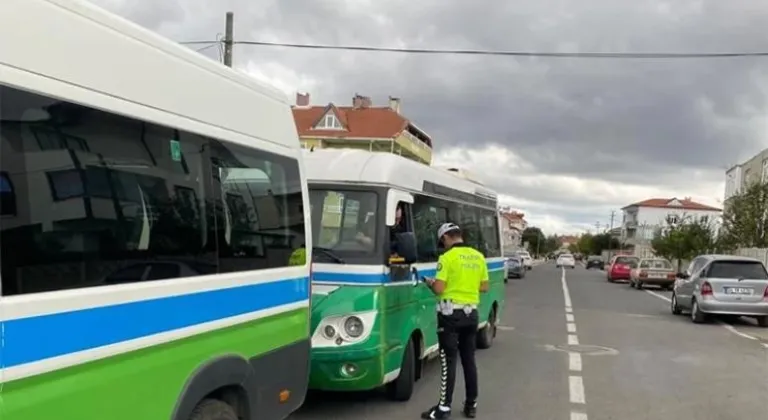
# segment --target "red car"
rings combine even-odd
[[[631,269],[636,268],[639,261],[639,257],[618,255],[613,257],[612,257],[606,269],[607,282],[613,282],[617,280],[630,280],[630,273]]]

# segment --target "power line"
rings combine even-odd
[[[398,48],[364,46],[290,43],[251,41],[234,41],[233,44],[305,49],[355,51],[364,52],[384,52],[410,54],[456,55],[495,56],[530,57],[560,58],[597,59],[690,59],[703,58],[707,59],[722,58],[745,58],[768,57],[768,52],[726,52],[704,53],[662,53],[658,52],[640,53],[594,52],[578,52],[574,53],[560,52],[516,51],[490,50],[455,49]],[[188,41],[180,43],[185,45],[206,44],[217,41]]]
[[[204,51],[210,48],[219,46],[219,44],[217,43],[211,43],[211,44],[201,48],[196,49],[193,51],[200,52]]]

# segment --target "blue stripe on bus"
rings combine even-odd
[[[4,321],[4,337],[3,360],[5,368],[86,350],[236,316],[308,299],[310,294],[308,277],[257,284],[154,299],[60,313]]]
[[[381,285],[389,282],[389,274],[367,273],[345,273],[323,272],[312,272],[312,282],[331,284],[336,283],[370,285]],[[436,268],[431,268],[427,269],[418,269],[419,276],[432,277],[436,275]],[[504,265],[503,261],[491,262],[487,264],[489,271],[503,269]]]
[[[380,284],[388,281],[390,276],[382,273],[344,273],[322,272],[317,272],[313,271],[312,276],[312,281],[321,282],[336,282],[349,283],[372,284]]]

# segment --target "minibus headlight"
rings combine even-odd
[[[361,336],[364,332],[365,327],[363,321],[359,317],[355,316],[347,317],[344,323],[344,328],[345,332],[349,337],[353,338],[357,338]]]

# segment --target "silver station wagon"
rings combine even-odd
[[[711,315],[743,316],[756,318],[759,326],[768,328],[768,272],[762,262],[756,259],[744,257],[723,255],[700,255],[693,260],[686,271],[677,275],[671,300],[671,313],[678,315],[684,311],[690,311],[692,321],[696,323],[706,322]]]

